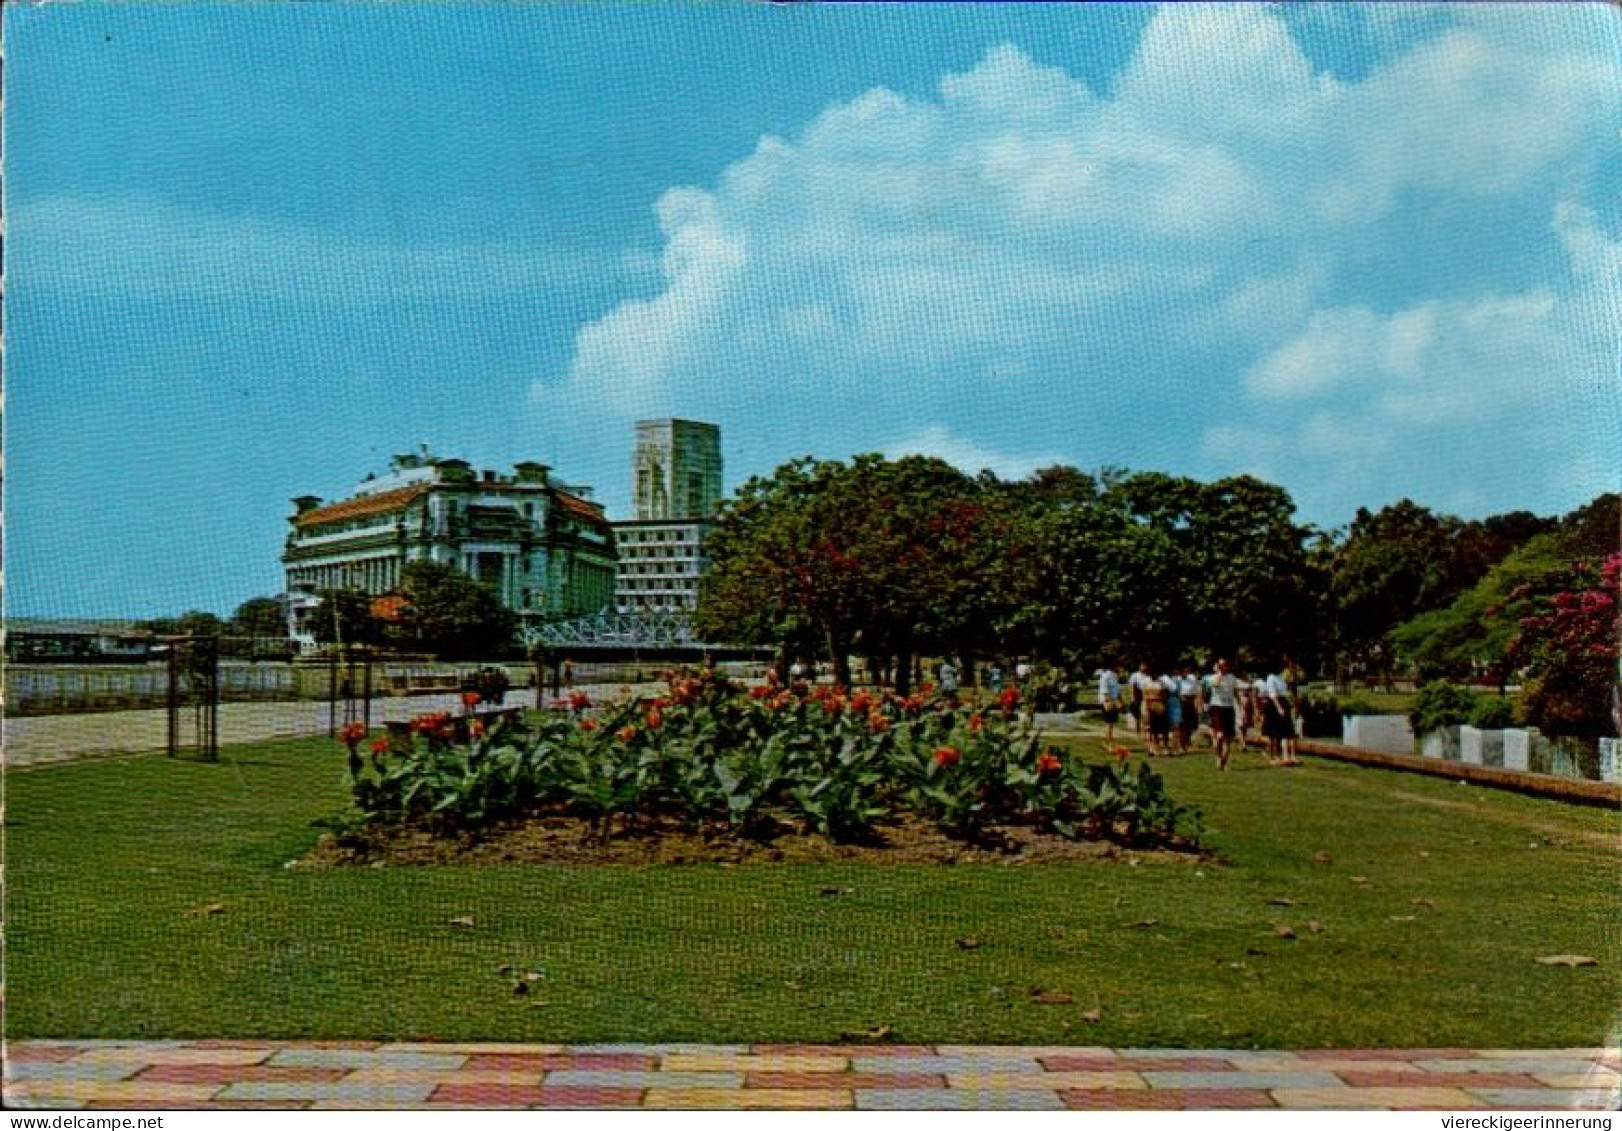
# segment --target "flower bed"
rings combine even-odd
[[[1020,826],[1070,839],[1095,838],[1134,843],[1196,843],[1200,830],[1198,813],[1173,801],[1147,763],[1134,768],[1119,754],[1115,764],[1086,766],[1045,745],[1020,710],[1018,691],[1006,689],[991,708],[977,710],[932,702],[927,693],[906,697],[817,686],[742,688],[714,675],[673,677],[667,694],[652,700],[595,705],[578,692],[528,726],[472,727],[465,742],[450,717],[430,716],[418,720],[409,750],[375,740],[368,759],[359,752],[365,733],[346,730],[351,785],[361,824],[455,835],[522,818],[565,815],[585,822],[589,834],[599,840],[676,824],[691,831],[767,840],[791,831],[814,833],[838,843],[874,843],[902,818],[923,818],[958,839],[983,840],[995,826]]]

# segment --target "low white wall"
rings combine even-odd
[[[1466,763],[1494,767],[1504,767],[1504,730],[1485,730],[1466,725],[1459,728],[1460,760]]]
[[[1348,746],[1388,753],[1409,755],[1413,753],[1414,737],[1406,717],[1401,715],[1353,715],[1343,717],[1343,743]]]

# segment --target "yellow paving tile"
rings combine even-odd
[[[1371,1059],[1358,1059],[1349,1057],[1343,1060],[1300,1060],[1289,1062],[1279,1062],[1276,1066],[1263,1069],[1252,1069],[1253,1062],[1244,1062],[1243,1070],[1292,1071],[1360,1072],[1407,1073],[1422,1077],[1425,1071],[1406,1061]]]
[[[1099,1071],[1067,1071],[1036,1073],[998,1073],[992,1065],[992,1071],[981,1073],[948,1074],[947,1081],[950,1088],[979,1091],[1014,1091],[1076,1089],[1142,1090],[1148,1087],[1140,1073],[1123,1070]]]
[[[171,1084],[137,1081],[115,1081],[38,1080],[17,1082],[6,1085],[7,1102],[24,1103],[43,1100],[59,1099],[99,1103],[158,1102],[168,1106],[183,1107],[210,1099],[226,1086],[221,1084]]]
[[[719,1109],[740,1110],[848,1109],[853,1107],[852,1092],[839,1089],[656,1089],[647,1091],[642,1107],[653,1109]]]
[[[844,1072],[850,1067],[849,1057],[779,1054],[739,1054],[731,1055],[669,1054],[660,1058],[660,1069],[664,1071],[715,1072]]]
[[[544,1074],[540,1071],[483,1070],[471,1071],[458,1069],[362,1068],[347,1073],[335,1082],[347,1085],[380,1084],[448,1084],[539,1085]]]
[[[90,1049],[75,1059],[75,1063],[92,1064],[197,1065],[223,1065],[230,1066],[257,1065],[267,1060],[279,1050],[274,1048],[191,1048],[135,1045],[135,1046],[101,1047]]]
[[[1376,1109],[1405,1110],[1417,1108],[1478,1109],[1489,1105],[1458,1088],[1411,1086],[1396,1087],[1332,1088],[1273,1088],[1270,1093],[1279,1107],[1295,1109]]]
[[[500,1042],[466,1043],[399,1042],[383,1045],[379,1052],[410,1052],[415,1053],[476,1055],[481,1054],[524,1055],[556,1055],[562,1053],[567,1046],[560,1044],[505,1043]]]

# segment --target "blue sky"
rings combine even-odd
[[[1142,6],[739,4],[58,4],[6,7],[6,603],[12,616],[151,615],[235,604],[280,589],[279,554],[292,495],[338,496],[418,442],[491,468],[539,457],[626,516],[633,420],[672,413],[721,424],[729,486],[797,455],[927,452],[1015,477],[1050,463],[1153,469],[1208,478],[1249,471],[1286,486],[1305,520],[1328,528],[1404,495],[1448,513],[1563,512],[1622,482],[1618,378],[1622,26],[1607,5]]]

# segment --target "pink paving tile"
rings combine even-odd
[[[296,1044],[299,1048],[314,1049],[372,1051],[382,1049],[383,1041],[337,1040],[313,1040],[311,1041],[285,1042],[284,1044],[291,1045]],[[261,1047],[254,1044],[249,1047]]]
[[[1449,1073],[1427,1072],[1407,1072],[1337,1071],[1336,1075],[1351,1088],[1422,1087],[1475,1087],[1535,1088],[1541,1085],[1529,1075],[1517,1073],[1486,1073],[1464,1072]]]
[[[1061,1091],[1060,1096],[1068,1108],[1091,1110],[1203,1110],[1218,1109],[1241,1110],[1271,1108],[1275,1106],[1268,1092],[1262,1089],[1202,1089],[1195,1090],[1152,1090],[1148,1091],[1089,1089]]]
[[[36,1046],[24,1044],[12,1044],[5,1049],[5,1058],[17,1062],[29,1061],[34,1062],[65,1062],[78,1056],[85,1050],[77,1047],[65,1046]]]
[[[745,1087],[767,1089],[832,1088],[847,1089],[907,1089],[944,1088],[948,1085],[944,1075],[923,1073],[898,1073],[894,1074],[834,1072],[752,1072],[745,1076]]]
[[[241,1082],[335,1081],[343,1077],[347,1070],[341,1068],[253,1065],[164,1064],[148,1067],[136,1075],[135,1080],[158,1083],[212,1083],[227,1084]]]
[[[864,1057],[889,1055],[906,1057],[929,1056],[934,1055],[934,1046],[914,1045],[871,1045],[849,1044],[821,1045],[801,1044],[759,1044],[751,1046],[751,1052],[760,1055],[793,1056],[860,1056]]]
[[[1473,1050],[1457,1048],[1442,1048],[1438,1049],[1311,1049],[1297,1051],[1295,1055],[1308,1060],[1375,1060],[1412,1061],[1432,1059],[1472,1059],[1475,1055]]]
[[[1055,1072],[1082,1071],[1233,1071],[1237,1068],[1230,1060],[1209,1057],[1161,1058],[1066,1056],[1047,1056],[1038,1059],[1046,1070]]]
[[[487,1108],[522,1108],[533,1107],[580,1108],[621,1108],[638,1106],[642,1093],[640,1089],[630,1088],[548,1087],[533,1085],[460,1085],[452,1083],[441,1085],[429,1097],[430,1105]]]
[[[461,1069],[468,1072],[488,1071],[591,1071],[598,1070],[621,1071],[649,1071],[654,1069],[656,1058],[650,1055],[628,1054],[563,1054],[554,1055],[492,1054],[472,1054]]]

